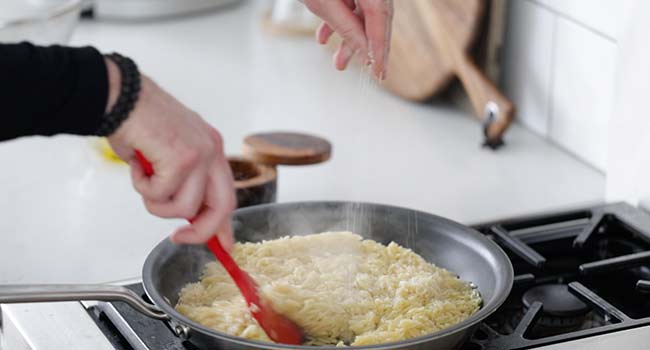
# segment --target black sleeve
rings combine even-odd
[[[106,107],[108,95],[108,78],[103,56],[95,49],[90,47],[76,48],[58,46],[42,47],[26,43],[18,44],[0,44],[0,141],[28,135],[51,135],[63,133],[81,135],[92,135],[97,132]]]

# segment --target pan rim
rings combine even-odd
[[[467,330],[477,325],[491,314],[505,302],[513,286],[514,270],[511,263],[503,249],[487,237],[472,228],[446,218],[430,213],[404,207],[367,202],[339,201],[295,201],[291,202],[272,203],[237,209],[235,215],[267,208],[318,205],[341,205],[350,204],[371,207],[410,211],[436,220],[458,228],[482,242],[484,247],[489,250],[495,259],[495,263],[500,265],[506,270],[505,279],[494,288],[498,291],[487,305],[483,305],[478,311],[466,319],[452,326],[445,329],[406,340],[360,346],[347,346],[346,349],[357,350],[386,350],[411,346],[415,346]],[[165,299],[153,285],[152,272],[158,252],[173,243],[167,238],[157,244],[147,257],[142,271],[143,285],[146,293],[153,302],[174,321],[179,322],[189,327],[192,331],[199,332],[204,335],[240,345],[254,347],[267,350],[313,349],[326,350],[337,350],[342,349],[334,345],[328,346],[292,345],[250,340],[214,330],[191,320],[177,311]]]

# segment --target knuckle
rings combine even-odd
[[[196,200],[194,201],[188,205],[188,210],[191,217],[193,218],[200,213],[202,206],[203,202],[200,200]]]
[[[135,191],[141,195],[144,196],[144,192],[145,192],[144,186],[141,182],[137,181],[134,179],[132,182],[132,186]]]
[[[388,5],[387,7],[383,2],[379,3],[373,3],[365,8],[364,12],[367,16],[384,17],[389,17],[391,14],[391,9]]]
[[[224,140],[222,136],[217,130],[213,129],[212,130],[211,134],[213,143],[211,144],[211,148],[215,150],[220,151],[223,149]]]
[[[345,39],[351,41],[349,42],[354,42],[355,31],[354,27],[350,26],[344,26],[339,29],[339,35]]]
[[[197,214],[202,203],[200,201],[189,198],[187,198],[183,201],[179,200],[174,203],[174,209],[177,216],[188,219],[193,219]]]
[[[153,187],[148,184],[142,183],[134,183],[134,187],[138,193],[142,196],[145,201],[159,201],[164,199],[168,197],[169,190],[162,185],[154,186]]]
[[[173,182],[167,179],[163,182],[157,183],[149,190],[148,189],[145,196],[149,199],[153,201],[158,201],[169,200],[175,189]]]
[[[360,0],[360,4],[362,8],[365,15],[374,16],[384,16],[388,17],[391,16],[393,8],[392,1],[382,0]]]
[[[211,140],[207,140],[202,146],[203,150],[203,157],[207,159],[211,159],[216,154],[218,150],[218,146],[215,142]]]
[[[320,14],[322,11],[321,1],[317,0],[304,0],[303,2],[306,7],[311,11],[316,14]]]
[[[184,218],[190,219],[194,217],[195,213],[196,213],[194,208],[190,205],[179,205],[176,210],[178,216]]]
[[[148,212],[153,215],[158,216],[160,214],[155,205],[154,205],[147,200],[145,198],[144,203],[145,207]]]
[[[151,200],[158,201],[160,201],[169,200],[170,196],[170,193],[174,192],[173,191],[173,187],[170,185],[163,186],[161,185],[149,196]]]
[[[131,172],[131,181],[133,189],[138,193],[142,195],[143,195],[147,188],[146,183],[147,180],[137,177],[134,172]]]
[[[200,240],[207,240],[211,235],[211,230],[210,230],[205,227],[196,227],[195,225],[195,230],[196,234]]]
[[[392,16],[392,11],[389,7],[383,6],[380,8],[379,8],[377,12],[381,17],[386,18],[391,18]]]
[[[201,157],[201,151],[195,148],[189,148],[189,147],[179,152],[178,172],[185,170],[193,168],[199,161]]]

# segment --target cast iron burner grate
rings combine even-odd
[[[515,283],[507,301],[479,327],[473,338],[462,349],[524,349],[569,341],[631,328],[650,325],[650,256],[650,214],[624,203],[616,203],[595,207],[494,222],[473,226],[478,230],[492,238],[503,247],[512,262],[515,273]],[[546,289],[543,293],[553,289],[554,296],[539,296],[539,288]],[[545,301],[548,305],[547,311],[544,306]]]
[[[504,305],[479,326],[472,339],[460,347],[464,350],[524,349],[559,343],[637,327],[650,325],[650,214],[624,203],[606,205],[492,222],[473,226],[478,230],[497,242],[507,253],[514,267],[515,279],[513,289]],[[118,350],[199,350],[190,342],[178,339],[166,323],[150,319],[119,303],[101,303],[87,311]],[[144,294],[141,284],[127,286],[139,294]]]

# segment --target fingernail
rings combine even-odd
[[[374,57],[370,51],[368,54],[367,62],[368,60],[368,66],[374,66],[376,62],[375,58]]]
[[[374,46],[372,42],[370,40],[368,43],[368,52],[367,50],[368,59],[374,64],[376,60],[376,58],[374,54],[373,47]]]
[[[338,70],[345,70],[351,58],[356,52],[356,50],[353,50],[349,47],[345,45],[339,49],[335,55],[335,64]]]
[[[379,71],[379,77],[378,75],[379,80],[386,80],[387,72],[388,72],[385,66],[381,71],[380,73]]]
[[[339,51],[337,50],[332,56],[332,62],[334,66],[338,69],[338,59]]]
[[[349,61],[356,51],[346,46],[344,50],[343,51],[343,59],[346,63]]]

